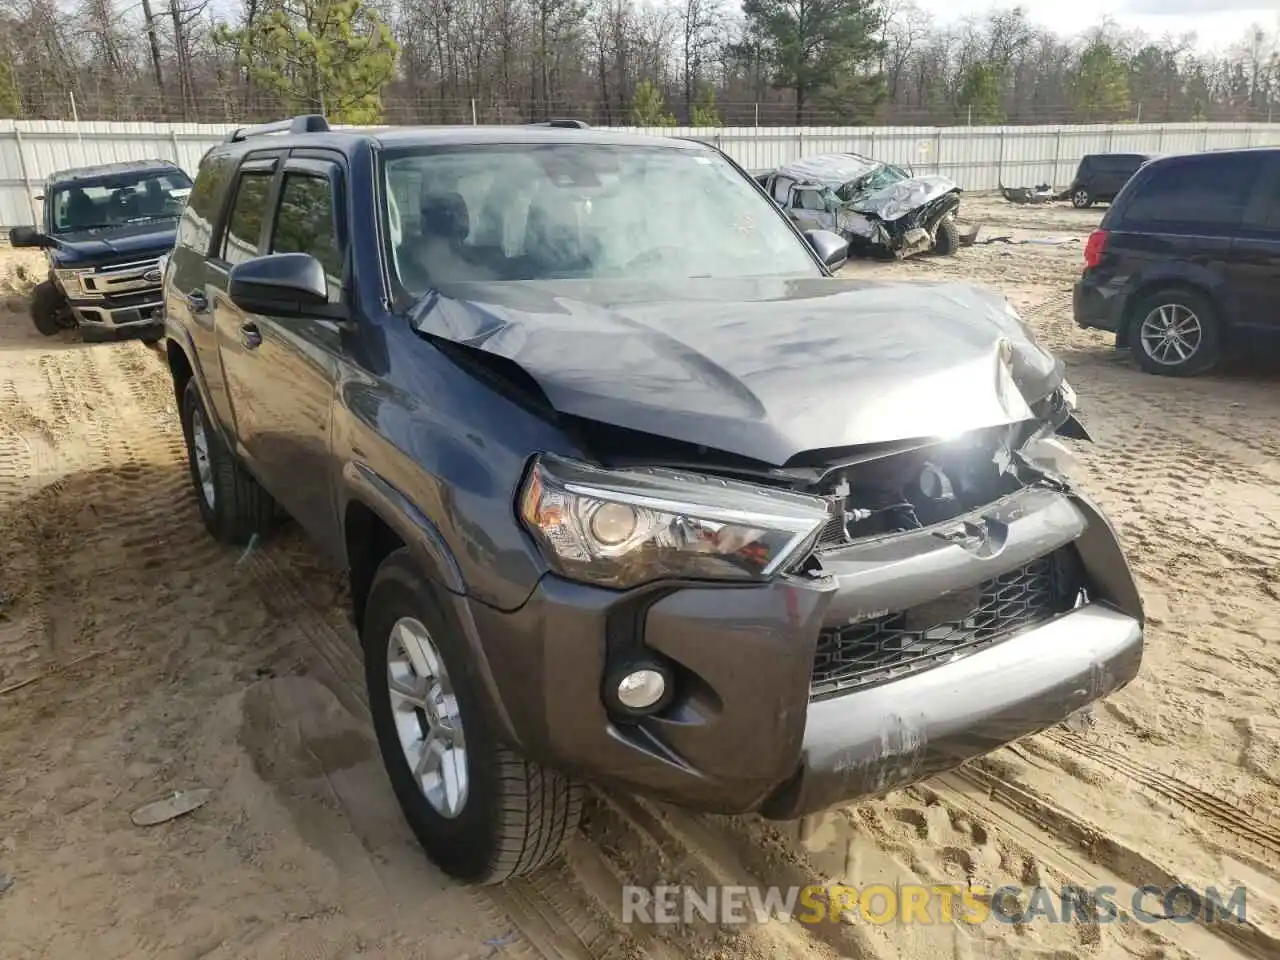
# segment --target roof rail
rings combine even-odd
[[[537,125],[557,128],[576,129],[590,129],[590,125],[583,120],[573,119],[551,119],[540,121],[528,121],[526,125]]]
[[[253,126],[237,128],[223,141],[228,143],[239,142],[253,136],[283,133],[307,133],[326,132],[331,129],[324,115],[314,114],[312,115],[302,115],[289,119]]]

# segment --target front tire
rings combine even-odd
[[[1074,207],[1081,209],[1090,208],[1094,202],[1094,198],[1086,188],[1078,188],[1071,194],[1071,201]]]
[[[934,241],[934,253],[944,256],[954,255],[960,247],[960,234],[954,216],[948,215],[938,223]]]
[[[66,298],[50,279],[37,284],[32,293],[30,307],[30,315],[36,330],[44,336],[54,336],[62,330],[70,328],[74,323]]]
[[[399,549],[382,562],[370,589],[362,635],[368,691],[375,733],[391,785],[405,817],[429,857],[444,873],[464,883],[493,884],[532,872],[558,856],[576,830],[581,814],[583,786],[572,778],[523,758],[497,740],[483,710],[466,640],[443,613],[406,549]]]
[[[236,545],[247,543],[253,535],[266,532],[274,518],[275,504],[270,496],[227,448],[213,427],[195,381],[192,377],[185,386],[182,397],[181,418],[187,449],[190,473],[203,522],[211,535],[220,542]]]
[[[1154,292],[1135,304],[1131,314],[1128,342],[1133,356],[1140,367],[1148,373],[1170,376],[1192,376],[1207,372],[1220,362],[1222,350],[1220,328],[1214,306],[1207,296],[1185,288],[1171,287]]]

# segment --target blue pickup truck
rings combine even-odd
[[[189,176],[175,163],[142,159],[55,172],[46,180],[42,196],[43,226],[19,226],[10,231],[11,246],[43,248],[49,264],[49,277],[37,286],[31,300],[31,317],[39,333],[52,336],[62,329],[79,327],[85,340],[113,339],[125,335],[138,335],[147,340],[158,340],[163,334],[161,283],[164,267],[175,241],[177,225],[192,185]]]

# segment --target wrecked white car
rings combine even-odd
[[[823,229],[835,231],[850,242],[850,252],[868,255],[891,255],[902,258],[922,253],[954,254],[962,243],[972,242],[978,228],[962,233],[956,221],[962,189],[950,179],[939,175],[914,176],[911,169],[885,163],[854,153],[834,153],[802,158],[771,171],[754,173],[755,178],[802,230]]]

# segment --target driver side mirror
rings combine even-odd
[[[842,265],[848,258],[849,243],[837,234],[827,230],[808,230],[803,233],[805,239],[824,264],[833,270]]]
[[[9,233],[10,245],[15,248],[45,248],[53,246],[52,239],[33,226],[18,226],[11,229]]]
[[[234,266],[229,273],[228,295],[235,304],[247,312],[274,317],[312,317],[331,314],[327,282],[323,266],[313,255],[294,252],[255,257]]]

